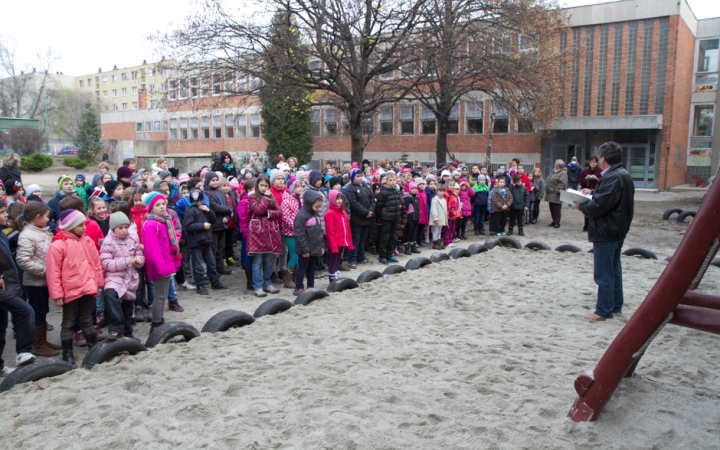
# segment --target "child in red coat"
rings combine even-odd
[[[326,231],[329,251],[328,264],[329,278],[331,283],[340,277],[339,267],[343,251],[347,248],[349,250],[353,250],[352,238],[349,220],[343,208],[344,197],[339,191],[333,190],[329,192],[329,207],[324,219],[326,227]]]

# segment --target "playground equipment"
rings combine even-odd
[[[713,183],[673,257],[645,299],[596,364],[579,375],[575,381],[574,386],[578,396],[567,415],[575,422],[596,420],[622,379],[631,376],[651,342],[667,323],[712,333],[720,334],[720,296],[702,294],[694,292],[718,250],[720,239],[720,183]]]

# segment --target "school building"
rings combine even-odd
[[[697,20],[685,0],[625,0],[567,9],[570,28],[560,34],[557,43],[560,49],[577,54],[564,69],[563,95],[557,101],[561,118],[545,130],[537,130],[532,122],[493,105],[491,100],[478,94],[460,101],[453,112],[448,147],[456,158],[467,163],[485,162],[491,111],[495,113],[492,161],[493,167],[519,156],[524,164],[537,165],[549,173],[555,160],[576,157],[584,163],[601,143],[612,139],[622,145],[626,152],[624,162],[638,187],[664,189],[686,183],[705,181],[717,171],[720,152],[720,121],[714,120],[718,96],[718,38],[720,34],[720,18]],[[242,74],[177,79],[168,74],[166,108],[148,108],[147,97],[140,93],[138,110],[107,112],[101,115],[103,139],[115,160],[134,155],[148,164],[158,154],[168,155],[171,164],[192,169],[208,163],[211,152],[228,151],[241,159],[253,151],[264,151],[259,103],[256,97],[230,98],[223,95],[226,90],[256,87],[259,81]],[[398,159],[406,152],[415,163],[435,163],[436,122],[432,114],[417,102],[408,99],[382,108],[364,125],[370,138],[364,156],[375,163],[383,158]],[[314,165],[320,166],[325,160],[350,161],[350,139],[342,113],[334,108],[318,107],[313,109]]]

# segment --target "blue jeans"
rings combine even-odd
[[[355,249],[348,252],[348,262],[351,264],[364,261],[367,259],[365,253],[365,244],[369,231],[369,226],[351,225],[352,242]]]
[[[216,270],[215,261],[215,256],[211,246],[191,248],[191,257],[194,282],[197,288],[201,288],[205,286],[203,264],[203,260],[207,267],[207,272],[211,285],[215,286],[219,284],[220,282],[219,276]]]
[[[5,345],[5,338],[8,325],[8,313],[10,313],[13,326],[16,333],[16,354],[31,352],[32,347],[34,343],[35,321],[33,308],[22,299],[18,297],[13,297],[0,302],[0,369],[5,365],[2,356]]]
[[[611,242],[597,242],[593,244],[594,267],[594,280],[598,287],[598,294],[595,314],[608,318],[612,318],[614,313],[621,313],[623,304],[622,272],[621,263],[621,253],[624,240]]]
[[[278,255],[270,253],[263,253],[259,254],[253,254],[253,264],[252,268],[253,282],[253,286],[255,290],[259,290],[264,287],[272,285],[271,279],[273,264]]]
[[[177,301],[176,288],[175,281],[175,277],[171,277],[168,289],[168,301],[171,302],[175,302]]]

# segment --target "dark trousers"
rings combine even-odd
[[[28,297],[28,302],[34,311],[35,319],[35,326],[43,326],[46,322],[46,317],[49,311],[49,292],[47,286],[24,286],[24,289]]]
[[[624,301],[623,294],[621,255],[624,240],[610,242],[594,242],[593,247],[594,269],[594,280],[598,287],[598,293],[595,314],[600,316],[612,318],[615,313],[621,313]]]
[[[369,226],[351,225],[351,231],[354,249],[346,253],[348,254],[348,259],[349,263],[355,263],[364,261],[367,259],[365,253],[365,246],[369,231]]]
[[[416,235],[415,242],[419,245],[423,243],[425,238],[425,231],[428,226],[428,224],[418,224]]]
[[[509,224],[510,230],[516,226],[516,222],[520,230],[524,229],[523,228],[523,222],[525,213],[524,209],[509,209]]]
[[[489,230],[491,234],[496,232],[495,231],[495,218],[494,220],[495,215],[494,212],[489,212],[488,210],[487,217],[487,221],[489,225]]]
[[[414,244],[418,226],[418,221],[408,219],[405,227],[403,241],[406,244]]]
[[[463,216],[462,218],[458,220],[457,228],[456,229],[456,233],[458,237],[465,234],[467,226],[467,224],[470,220],[470,216]]]
[[[133,301],[118,299],[118,293],[113,289],[107,289],[105,292],[106,307],[109,317],[108,331],[117,333],[122,336],[128,337],[132,337],[133,333],[133,329],[131,325],[134,306]]]
[[[228,228],[225,232],[224,258],[229,258],[233,257],[234,249],[233,250],[235,231],[237,230],[234,228]]]
[[[85,295],[62,305],[63,309],[61,331],[61,340],[67,340],[72,339],[76,316],[79,314],[81,330],[87,335],[92,335],[95,331],[93,325],[93,313],[95,297],[91,295]]]
[[[6,342],[5,338],[8,325],[8,312],[10,316],[16,335],[16,342],[15,346],[17,354],[30,352],[34,344],[35,322],[33,308],[22,299],[18,297],[15,297],[0,301],[0,369],[5,365],[2,356]]]
[[[340,262],[345,247],[338,247],[338,252],[334,253],[330,252],[328,258],[328,271],[329,275],[339,274],[339,270]]]
[[[196,287],[200,288],[205,286],[203,266],[202,264],[204,261],[207,268],[207,274],[212,285],[218,285],[220,281],[218,273],[216,269],[216,261],[212,250],[210,246],[191,248],[191,255],[193,271],[193,277]]]
[[[214,255],[215,261],[216,270],[220,271],[219,270],[224,267],[225,251],[225,246],[226,230],[219,230],[212,233],[213,237],[212,250]]]
[[[559,225],[561,220],[562,204],[560,203],[555,203],[549,202],[549,206],[550,212],[552,219],[552,224],[557,224]]]
[[[532,217],[533,221],[535,221],[538,219],[540,211],[540,206],[541,200],[535,200],[534,205],[534,207]]]
[[[473,226],[475,231],[479,231],[484,232],[484,225],[487,212],[487,207],[474,205],[473,208]]]
[[[505,228],[508,214],[508,210],[504,211],[500,210],[494,212],[493,216],[495,225],[495,233],[505,232]]]
[[[147,279],[144,267],[137,269],[139,277],[139,283],[138,288],[136,291],[136,296],[135,305],[147,308],[154,302],[154,287],[152,283]],[[147,298],[146,295],[146,288],[147,290]]]
[[[315,265],[318,259],[317,255],[306,258],[300,255],[298,259],[298,264],[295,275],[296,289],[303,289],[303,279],[307,274],[307,289],[314,288]]]
[[[394,234],[398,223],[389,221],[382,221],[380,227],[378,234],[379,234],[379,240],[378,249],[379,257],[387,259],[393,256],[394,238]]]

